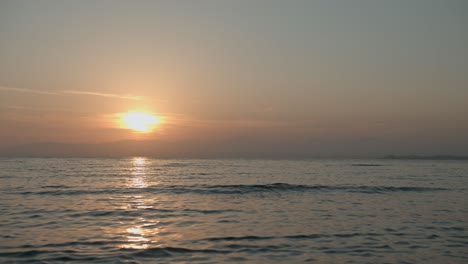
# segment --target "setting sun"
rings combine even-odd
[[[140,112],[130,112],[128,113],[122,114],[121,117],[120,121],[123,127],[139,132],[144,133],[151,132],[160,121],[158,117],[154,115],[146,113]]]

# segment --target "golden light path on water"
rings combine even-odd
[[[137,157],[133,158],[133,166],[131,174],[132,175],[131,180],[132,178],[133,185],[130,187],[137,188],[144,188],[148,186],[146,178],[147,170],[146,165],[147,167],[147,159],[142,157]]]
[[[120,248],[133,249],[145,249],[151,247],[157,247],[160,242],[156,239],[161,229],[156,225],[160,222],[158,221],[151,220],[140,217],[137,224],[125,229],[127,243],[120,246]],[[131,177],[128,182],[127,187],[130,188],[144,188],[148,187],[147,175],[148,171],[148,159],[141,157],[136,157],[132,159]],[[128,196],[130,200],[127,205],[127,209],[133,211],[139,211],[153,208],[154,200],[148,199],[142,195]]]

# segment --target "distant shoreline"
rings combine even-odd
[[[385,159],[406,160],[468,160],[468,156],[447,155],[433,155],[429,156],[411,155],[388,155],[383,158]]]

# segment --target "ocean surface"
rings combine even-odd
[[[142,158],[108,159],[0,158],[0,263],[271,263],[468,263],[468,161],[355,160],[312,160],[308,161],[264,160],[168,160]]]

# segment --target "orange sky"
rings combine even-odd
[[[146,1],[7,1],[0,2],[0,34],[2,38],[0,49],[0,155],[15,146],[30,143],[98,144],[126,140],[163,141],[179,146],[183,141],[189,149],[198,144],[214,145],[221,152],[239,156],[254,154],[261,147],[280,156],[372,156],[386,154],[468,154],[467,87],[468,35],[465,30],[467,5],[459,1],[438,1],[390,2],[362,1],[351,4],[344,1],[332,4],[328,1],[202,1],[198,3]],[[137,133],[118,124],[118,114],[131,111],[150,112],[162,119],[152,133]],[[202,147],[192,153],[204,153]]]

